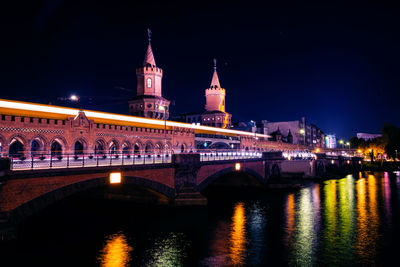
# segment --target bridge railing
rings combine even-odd
[[[149,164],[155,164],[172,163],[172,154],[154,153],[139,153],[135,154],[121,153],[109,153],[107,154],[48,154],[32,155],[29,157],[10,157],[11,163],[11,170],[15,171],[20,170],[56,169],[69,168],[97,167],[110,166],[144,165]],[[251,151],[237,151],[233,150],[229,151],[221,150],[204,150],[197,152],[189,152],[200,154],[200,161],[211,161],[244,159],[261,158],[263,153]]]
[[[75,168],[90,167],[114,166],[133,165],[172,163],[172,154],[166,154],[142,153],[138,154],[113,153],[109,154],[99,154],[95,155],[91,154],[61,154],[57,155],[43,154],[39,156],[32,156],[27,158],[23,157],[15,158],[11,157],[11,170],[22,170],[45,169]]]
[[[233,150],[203,150],[198,152],[200,155],[200,161],[210,161],[229,160],[242,159],[261,158],[263,153],[251,151]]]

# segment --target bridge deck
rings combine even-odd
[[[163,164],[172,162],[172,154],[162,154],[158,155],[154,154],[137,154],[133,155],[119,154],[115,154],[111,155],[101,155],[97,156],[89,155],[60,155],[56,157],[50,155],[38,157],[33,157],[26,159],[11,159],[11,171],[54,169],[77,168],[116,166],[145,165],[154,164]],[[196,153],[200,155],[200,161],[204,162],[211,161],[231,160],[244,159],[261,158],[263,154],[254,152],[236,152],[208,152]]]

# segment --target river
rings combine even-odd
[[[309,184],[298,190],[272,190],[259,194],[238,198],[223,194],[210,196],[207,207],[185,207],[147,206],[124,202],[89,198],[84,196],[74,196],[49,207],[26,220],[19,228],[18,239],[11,242],[0,244],[0,266],[230,266],[317,266],[321,265],[336,266],[398,266],[399,252],[398,247],[400,227],[399,219],[400,199],[400,177],[393,174],[384,173],[360,174],[356,177],[349,175],[345,178]]]

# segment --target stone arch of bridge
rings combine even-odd
[[[243,174],[248,175],[254,178],[263,185],[265,183],[265,179],[259,174],[253,170],[249,168],[242,167],[240,171],[239,172],[234,169],[234,167],[230,167],[221,170],[209,176],[205,179],[199,184],[197,186],[198,191],[202,191],[215,181],[230,174]]]
[[[16,207],[12,210],[8,212],[13,222],[18,223],[22,222],[23,220],[50,205],[75,194],[82,193],[85,191],[91,189],[102,188],[115,185],[109,185],[109,181],[108,174],[99,174],[99,176],[90,179],[86,179],[78,182],[55,188],[41,194],[39,193],[35,196],[31,196],[30,200]],[[163,184],[144,178],[132,176],[124,176],[123,180],[123,184],[116,186],[123,186],[124,184],[128,184],[152,190],[164,196],[169,199],[172,199],[175,195],[175,190]]]

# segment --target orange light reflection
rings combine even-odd
[[[240,202],[235,205],[234,212],[232,219],[232,224],[231,229],[232,227],[231,238],[231,256],[232,264],[237,266],[244,264],[244,262],[246,251],[246,228],[245,230],[246,219],[244,205],[244,203]]]
[[[100,265],[106,267],[129,266],[131,259],[130,252],[134,249],[128,244],[126,236],[122,233],[118,233],[110,236],[107,239],[99,257]]]

